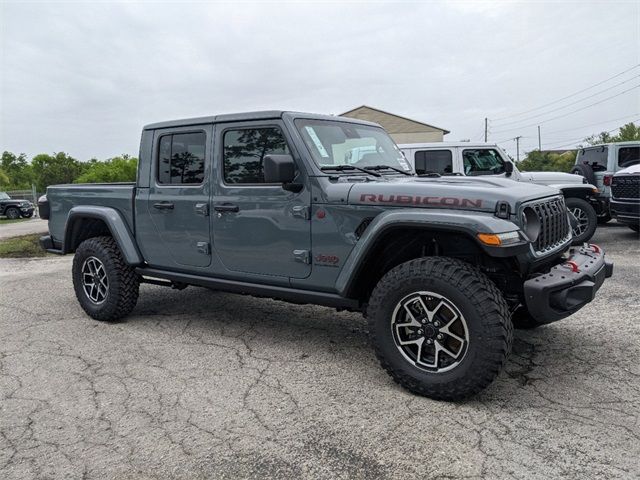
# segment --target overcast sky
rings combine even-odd
[[[137,154],[140,130],[145,123],[177,118],[264,109],[286,109],[324,113],[340,113],[364,103],[450,130],[447,140],[481,139],[484,117],[490,118],[490,140],[502,141],[522,134],[522,151],[537,147],[536,123],[542,123],[543,148],[568,144],[597,131],[611,130],[628,121],[640,120],[640,88],[640,47],[640,2],[589,1],[563,2],[276,2],[8,2],[0,0],[1,47],[0,149],[29,154],[64,151],[80,159],[107,158],[122,153]],[[635,67],[629,71],[582,93],[540,109],[536,109]],[[514,141],[503,144],[514,154]]]

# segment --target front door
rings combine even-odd
[[[149,259],[150,266],[171,268],[192,267],[207,267],[211,262],[209,207],[209,185],[211,157],[211,137],[213,128],[210,124],[196,127],[185,127],[156,131],[154,138],[153,160],[147,209],[159,240]]]
[[[247,122],[216,125],[215,160],[217,181],[212,201],[212,220],[215,251],[224,269],[228,271],[270,276],[305,278],[311,273],[310,256],[311,235],[309,218],[310,192],[306,186],[299,192],[285,191],[280,184],[265,184],[263,172],[263,161],[265,156],[271,154],[290,154],[296,159],[296,154],[280,120],[262,122]],[[299,157],[296,182],[305,184],[306,174],[300,169]]]

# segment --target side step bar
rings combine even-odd
[[[211,277],[207,277],[189,274],[142,267],[138,267],[135,272],[143,276],[168,280],[172,283],[194,285],[232,293],[247,294],[260,297],[266,297],[301,304],[314,304],[355,311],[361,311],[361,306],[357,300],[345,298],[336,294],[298,289],[287,287],[266,285]]]

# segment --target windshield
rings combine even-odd
[[[4,192],[0,192],[0,200],[3,200],[10,199],[9,195],[8,194]]]
[[[298,119],[295,123],[317,165],[326,168],[348,166],[359,168],[385,166],[411,173],[411,167],[391,138],[382,128],[337,121],[333,121]]]
[[[463,153],[464,173],[471,176],[476,175],[485,175],[500,174],[505,172],[504,162],[498,151],[494,149],[465,149]]]

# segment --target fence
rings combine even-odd
[[[38,206],[38,198],[44,193],[38,193],[34,184],[31,190],[26,190],[6,191],[10,198],[14,199],[27,200],[31,201],[35,207],[34,216],[39,217]]]

